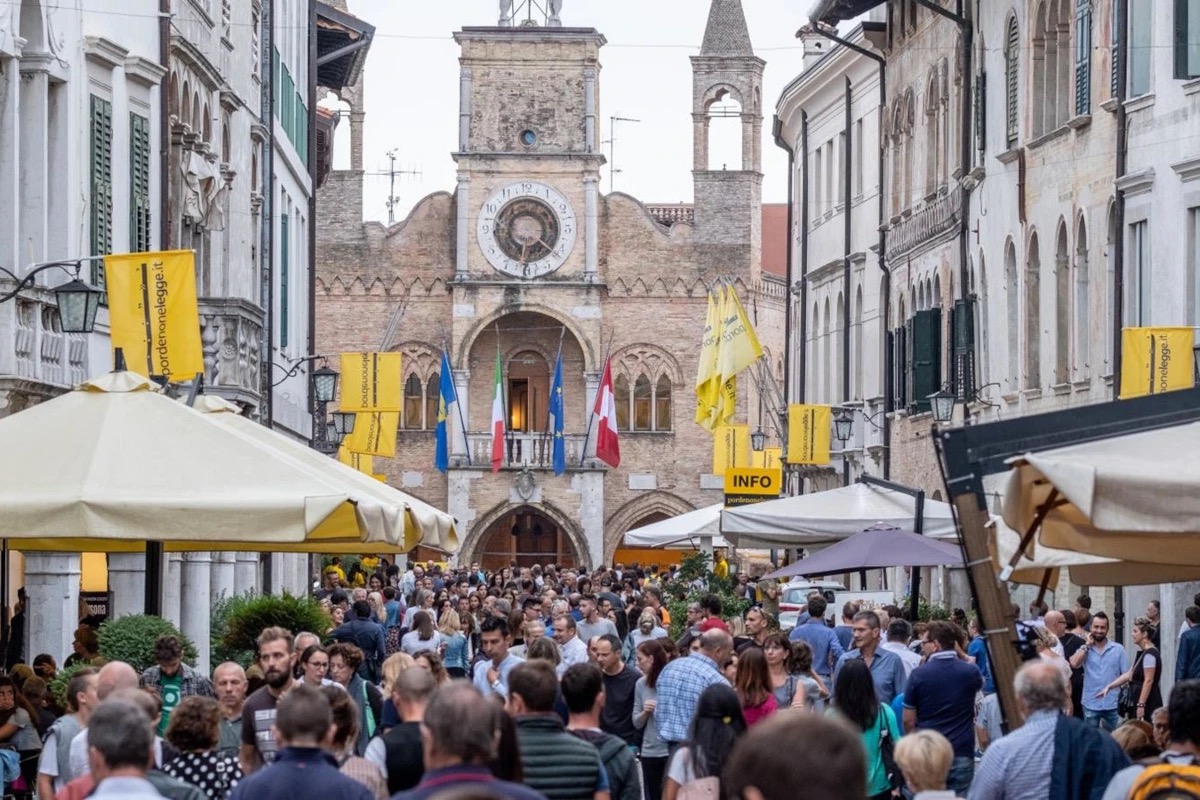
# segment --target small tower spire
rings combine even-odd
[[[741,0],[713,0],[711,6],[700,53],[701,57],[753,56],[754,53]]]

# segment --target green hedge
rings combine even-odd
[[[722,607],[722,618],[727,621],[741,617],[750,606],[751,602],[735,594],[736,580],[730,577],[719,578],[711,570],[710,563],[711,557],[701,551],[692,555],[684,556],[675,579],[666,581],[662,585],[664,600],[671,618],[670,634],[673,639],[679,639],[685,631],[688,606],[709,594],[716,595],[720,599]],[[693,587],[693,582],[699,580],[707,587],[699,589]]]
[[[263,629],[274,626],[285,628],[295,634],[306,630],[323,636],[330,623],[317,600],[308,596],[298,597],[286,593],[282,595],[242,595],[220,600],[218,604],[223,630],[219,643],[222,660],[234,660],[247,666],[256,649],[256,639]],[[214,660],[218,651],[214,648]]]
[[[99,649],[100,655],[107,661],[122,661],[128,663],[139,673],[156,664],[154,653],[155,642],[161,635],[175,635],[183,645],[184,652],[183,661],[195,667],[197,656],[195,645],[171,623],[161,617],[142,615],[129,615],[106,621],[98,629]]]

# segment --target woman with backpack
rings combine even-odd
[[[737,693],[726,684],[714,684],[705,689],[699,698],[688,741],[679,747],[669,761],[663,796],[663,800],[716,800],[721,797],[720,777],[723,766],[729,758],[737,741],[746,730],[746,724]]]
[[[890,706],[878,702],[869,667],[860,659],[848,659],[842,666],[836,678],[834,689],[834,707],[861,735],[866,754],[866,771],[867,797],[871,800],[885,800],[893,797],[898,786],[900,775],[894,760],[894,747],[901,734],[895,715]]]

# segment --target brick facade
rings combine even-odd
[[[732,279],[774,361],[782,351],[783,289],[779,279],[760,276],[761,180],[757,158],[725,180],[697,176],[697,206],[723,207],[720,221],[705,231],[686,220],[664,225],[639,201],[625,194],[598,195],[601,155],[597,139],[599,53],[605,39],[591,28],[467,28],[455,35],[463,50],[457,192],[438,192],[420,200],[407,219],[391,227],[361,220],[361,171],[333,172],[319,197],[317,227],[317,351],[400,350],[406,381],[414,374],[424,387],[438,370],[443,345],[449,352],[468,436],[455,440],[453,465],[445,476],[434,469],[433,421],[426,420],[426,430],[401,430],[395,459],[375,459],[390,483],[454,514],[459,523],[462,561],[481,558],[489,531],[540,524],[562,551],[537,560],[583,561],[591,565],[611,560],[624,532],[652,514],[676,514],[720,499],[719,490],[701,489],[702,477],[711,472],[711,435],[691,422],[699,342],[706,312],[706,287],[720,278]],[[559,267],[541,278],[521,280],[492,268],[478,242],[477,218],[486,199],[500,187],[529,180],[550,186],[568,200],[579,227],[572,250]],[[494,361],[500,352],[510,405],[517,380],[529,380],[528,430],[545,431],[547,390],[561,336],[568,468],[561,477],[538,465],[536,436],[525,440],[498,474],[482,461],[490,424]],[[621,467],[612,470],[580,452],[605,355],[612,352],[614,379],[626,375],[633,393],[638,375],[657,393],[670,384],[670,418],[655,420],[655,431],[621,432]],[[756,422],[757,397],[748,373],[741,380],[738,420]],[[536,132],[537,146],[527,148],[520,137],[525,130]],[[364,108],[353,108],[350,127],[363,116]],[[531,483],[520,464],[531,460]]]

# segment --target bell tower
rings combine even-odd
[[[762,83],[765,61],[754,54],[741,0],[712,0],[700,54],[691,58],[693,73],[693,163],[696,240],[712,244],[751,244],[749,268],[755,281],[760,268],[761,234]],[[715,119],[733,116],[740,122],[741,142],[741,164],[710,163],[710,130]]]

